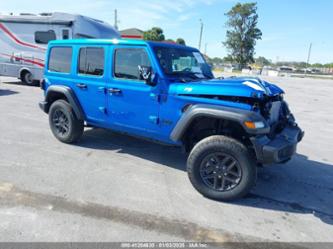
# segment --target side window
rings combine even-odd
[[[49,59],[48,67],[49,71],[56,72],[66,73],[70,73],[71,69],[72,55],[72,48],[70,47],[53,47],[50,52]]]
[[[142,48],[120,48],[115,50],[114,63],[114,76],[118,78],[131,79],[136,80],[140,80],[140,76],[138,68],[138,66],[151,66],[147,52]]]
[[[56,40],[56,35],[54,31],[52,30],[48,30],[50,31],[36,31],[35,34],[35,42],[41,44],[48,44],[48,42],[52,40]]]
[[[95,47],[83,47],[85,48],[80,48],[79,57],[78,73],[81,74],[98,76],[102,76],[104,73],[104,50],[103,48]]]

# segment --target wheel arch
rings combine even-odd
[[[201,134],[197,140],[200,140],[210,135],[228,135],[239,140],[243,137],[247,138],[252,135],[262,134],[269,131],[269,126],[259,130],[251,130],[246,127],[244,123],[246,121],[264,121],[260,115],[254,112],[240,109],[221,106],[216,106],[199,104],[191,107],[185,112],[173,130],[170,137],[174,141],[182,141],[188,151],[193,144],[187,140],[189,136],[194,136],[198,132],[203,132],[207,134]]]
[[[23,76],[23,73],[28,72],[32,74],[32,73],[30,69],[26,67],[22,67],[21,69],[20,67],[19,74],[20,80]]]
[[[66,101],[70,104],[73,109],[76,116],[79,120],[84,120],[85,116],[82,108],[72,89],[66,86],[63,86],[56,85],[52,86],[49,86],[46,93],[45,98],[45,102],[46,104],[44,110],[47,114],[49,111],[51,104],[57,100],[62,99]]]

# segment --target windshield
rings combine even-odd
[[[161,67],[165,75],[171,77],[179,78],[187,81],[188,80],[212,79],[213,75],[208,64],[205,61],[203,57],[200,52],[186,49],[179,48],[161,47],[154,47],[154,51]]]

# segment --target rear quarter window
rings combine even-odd
[[[71,71],[72,57],[72,47],[55,47],[51,48],[49,57],[48,70],[52,72],[66,73],[70,73]]]

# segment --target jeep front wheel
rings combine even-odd
[[[72,108],[69,103],[63,100],[57,100],[51,105],[49,113],[49,122],[52,132],[56,138],[62,142],[67,143],[74,143],[78,141],[82,135],[84,128],[84,124],[82,120],[78,120]]]
[[[209,198],[224,201],[229,201],[240,198],[247,194],[254,185],[256,180],[257,171],[254,161],[249,154],[247,148],[237,140],[223,136],[212,136],[202,140],[192,149],[187,162],[187,169],[190,181],[197,190],[203,195]]]

